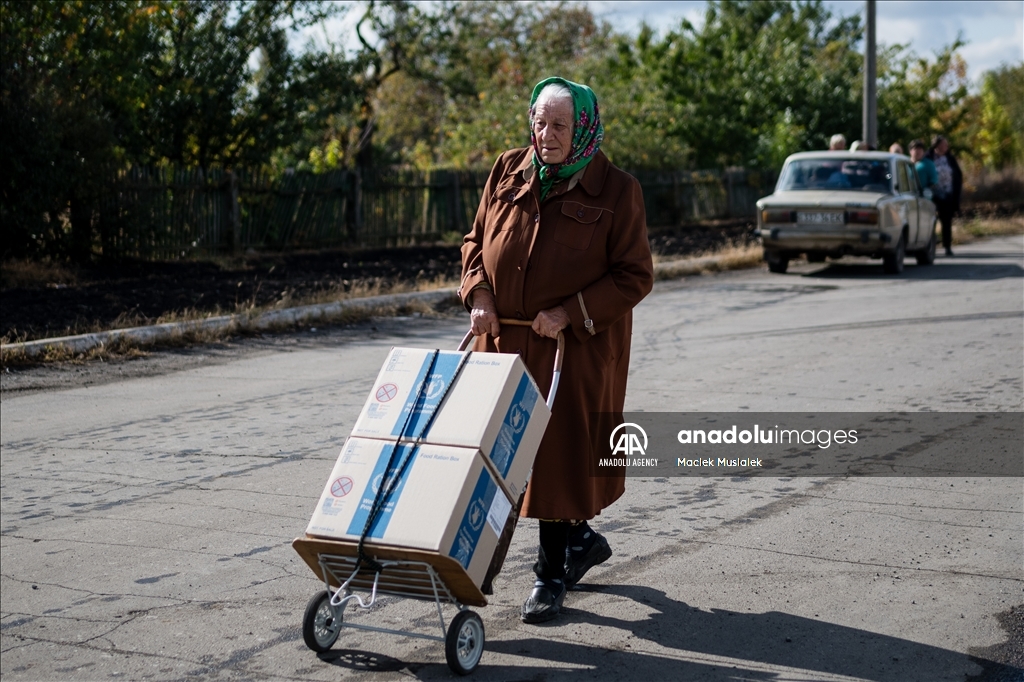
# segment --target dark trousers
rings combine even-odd
[[[538,555],[538,560],[534,567],[534,571],[539,578],[548,580],[561,579],[565,576],[565,563],[567,546],[572,524],[566,521],[548,521],[540,520],[539,525],[540,545]]]
[[[954,213],[953,203],[945,199],[938,199],[933,202],[936,204],[938,218],[941,224],[942,244],[945,249],[951,248],[952,230],[952,221]]]

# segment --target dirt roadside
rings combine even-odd
[[[51,270],[52,280],[40,285],[37,271],[34,285],[10,286],[11,274],[4,265],[5,286],[0,292],[4,327],[11,341],[18,320],[34,329],[51,329],[56,326],[49,316],[67,323],[60,331],[31,335],[38,338],[72,331],[90,331],[163,321],[185,312],[234,312],[243,296],[284,307],[290,299],[298,301],[321,292],[325,298],[360,287],[386,291],[426,282],[456,281],[461,267],[458,247],[436,246],[359,252],[336,251],[266,255],[254,254],[235,262],[134,263],[103,269],[69,271]],[[6,395],[89,386],[218,364],[241,356],[307,347],[332,347],[350,341],[397,335],[412,321],[421,329],[426,325],[446,325],[466,312],[452,302],[397,317],[364,319],[343,324],[304,325],[274,333],[233,335],[201,343],[109,353],[90,359],[79,358],[28,366],[5,366],[0,372],[0,393]],[[723,249],[732,245],[753,247],[752,226],[744,220],[679,231],[654,231],[650,241],[657,258],[664,261]],[[954,243],[963,243],[992,234],[1024,234],[1024,212],[993,222],[954,223]]]
[[[197,261],[100,263],[79,267],[4,263],[0,295],[0,335],[7,343],[151,324],[190,317],[241,312],[251,308],[280,307],[358,293],[387,293],[433,285],[456,284],[461,272],[460,246],[441,245],[356,251],[337,250],[267,254],[253,253],[240,258]],[[704,224],[673,231],[651,231],[651,248],[659,257],[667,258],[712,252],[729,245],[743,246],[754,241],[748,220]]]
[[[468,329],[469,315],[457,307],[451,306],[436,311],[429,316],[418,315],[384,318],[376,318],[352,324],[305,328],[285,333],[245,337],[237,336],[205,344],[176,348],[162,348],[158,351],[142,352],[135,355],[114,355],[87,362],[61,362],[22,367],[6,367],[0,374],[0,395],[4,396],[96,386],[118,381],[155,376],[202,367],[212,367],[244,357],[270,353],[288,352],[308,348],[337,348],[341,353],[346,343],[401,336],[409,331],[411,325],[420,330],[450,326],[462,316]]]

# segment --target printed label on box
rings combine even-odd
[[[483,528],[488,519],[489,512],[495,497],[504,498],[504,494],[500,491],[488,472],[484,469],[481,473],[449,553],[454,558],[465,568],[469,568],[472,559]]]
[[[444,395],[449,384],[453,381],[464,354],[460,353],[442,352],[438,355],[431,374],[422,391],[419,390],[433,358],[433,353],[428,353],[417,375],[414,387],[396,421],[392,434],[396,437],[402,435],[406,438],[420,438],[436,408]],[[403,435],[402,426],[406,427]]]
[[[528,374],[524,373],[520,379],[519,384],[503,420],[493,449],[491,453],[491,460],[498,471],[503,477],[507,476],[515,454],[537,403],[538,392]]]
[[[370,481],[364,490],[363,496],[348,528],[348,534],[361,535],[373,506],[374,501],[379,489],[386,489],[407,458],[410,460],[404,468],[403,474],[391,492],[385,498],[381,509],[368,532],[366,537],[379,538],[383,537],[406,482],[417,454],[417,448],[406,445],[398,446],[398,451],[391,457],[396,445],[388,444],[384,448],[371,475]],[[392,466],[388,468],[389,459],[394,459]]]
[[[512,507],[512,504],[504,494],[495,494],[487,516],[487,521],[496,534],[500,537]]]

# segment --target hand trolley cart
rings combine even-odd
[[[462,675],[470,674],[479,663],[484,648],[485,632],[481,617],[466,606],[487,606],[486,598],[453,558],[415,549],[375,545],[364,548],[362,542],[331,540],[308,536],[293,540],[293,546],[306,563],[324,581],[325,589],[314,595],[308,603],[303,618],[302,631],[305,644],[318,653],[330,650],[344,627],[444,642],[446,661],[453,672]],[[379,594],[435,602],[441,635],[386,628],[348,622],[342,616],[350,602],[357,608],[369,609],[376,603]],[[486,583],[501,569],[521,502],[521,498],[514,508],[495,554]],[[553,406],[560,376],[564,349],[564,335],[560,332],[550,388],[546,403],[549,409]],[[449,625],[445,624],[443,604],[455,605],[457,611]],[[499,319],[500,324],[523,326],[533,325],[531,320]],[[465,351],[473,337],[470,331],[463,339],[457,350]],[[365,601],[360,592],[369,593]]]

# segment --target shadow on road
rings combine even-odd
[[[1013,254],[972,254],[963,258],[957,256],[955,262],[941,261],[932,266],[920,266],[913,263],[912,259],[907,260],[904,271],[901,275],[884,275],[881,263],[855,262],[847,263],[843,262],[833,263],[812,272],[792,273],[808,279],[842,279],[865,278],[919,280],[990,280],[1024,277],[1024,269],[1018,263],[985,263],[985,258],[1006,258]],[[971,260],[975,262],[958,262],[962,260]]]
[[[966,260],[979,260],[996,259],[1021,258],[1024,254],[1003,252],[989,252],[971,251],[969,252],[958,250],[953,258],[955,261]],[[940,255],[936,257],[939,262],[947,261],[944,256]]]
[[[966,668],[970,682],[1013,682],[1024,679],[1024,669],[980,657],[861,629],[827,622],[828,612],[809,618],[781,612],[750,613],[720,609],[702,610],[670,598],[662,590],[636,585],[590,585],[575,592],[605,595],[621,604],[625,599],[642,605],[649,614],[641,619],[624,619],[573,608],[570,594],[562,616],[548,625],[531,626],[532,635],[486,642],[484,656],[474,676],[478,679],[515,680],[698,680],[702,682],[782,682],[797,677],[811,679],[839,676],[874,682],[932,682],[938,679],[961,679],[956,671]],[[340,648],[316,655],[322,662],[352,671],[386,673],[403,672],[421,680],[451,679],[451,673],[444,663],[404,661],[382,653]],[[565,641],[565,625],[578,623],[603,629],[600,647],[580,636],[579,642]],[[490,653],[537,661],[535,665],[489,663]],[[559,639],[545,638],[546,629],[559,627]],[[635,615],[636,608],[602,610]],[[980,672],[971,676],[969,661],[981,667]]]
[[[407,663],[386,655],[349,649],[333,650],[315,655],[317,658],[324,662],[354,671],[375,672],[393,672],[401,670],[407,667]]]
[[[567,608],[566,619],[621,631],[621,637],[609,648],[537,638],[488,642],[486,650],[537,659],[537,667],[515,668],[514,679],[534,679],[544,670],[544,679],[626,679],[641,680],[686,679],[716,681],[790,679],[790,674],[765,670],[768,666],[789,668],[815,674],[839,675],[880,682],[901,682],[933,680],[964,665],[965,654],[861,629],[832,624],[822,619],[807,618],[781,612],[747,613],[718,609],[704,611],[672,599],[658,589],[628,585],[591,586],[588,591],[633,600],[653,611],[642,620],[626,620]],[[654,646],[685,654],[686,661],[669,654],[643,653]],[[555,671],[545,661],[557,661],[586,667]],[[709,655],[733,660],[698,660]],[[988,670],[988,661],[971,658]]]

